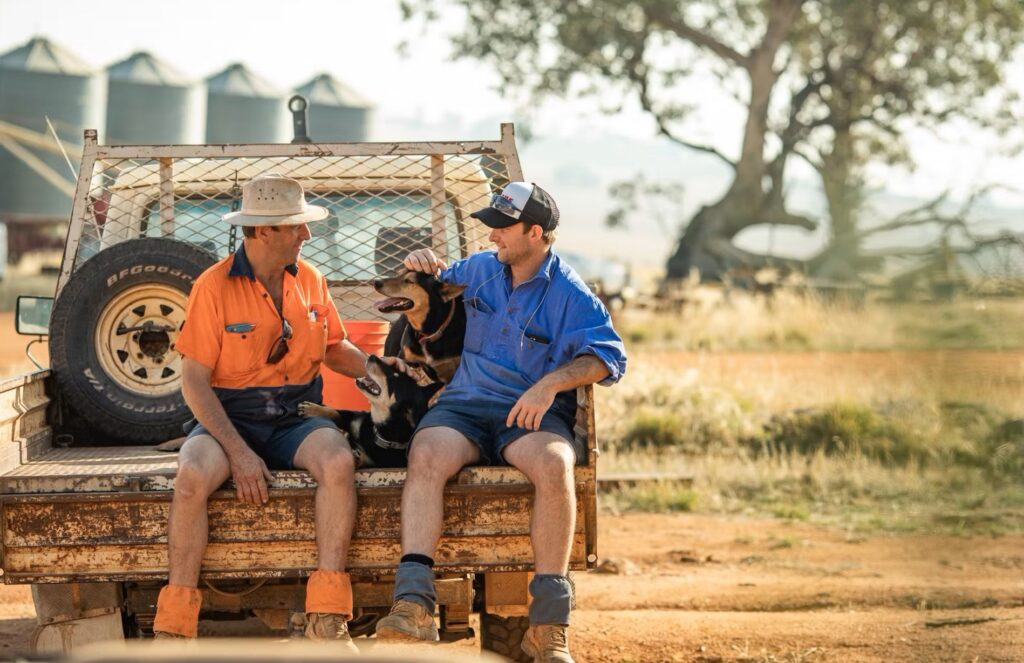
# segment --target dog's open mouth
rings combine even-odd
[[[356,386],[361,390],[371,396],[380,396],[381,392],[381,386],[375,381],[368,377],[362,377],[355,380]]]
[[[375,303],[377,308],[380,312],[384,313],[400,311],[405,311],[413,308],[414,303],[411,299],[398,297],[393,297]]]

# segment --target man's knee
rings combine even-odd
[[[353,482],[355,464],[353,455],[342,433],[336,429],[323,427],[314,431],[305,438],[296,453],[293,461],[296,467],[308,470],[318,483]]]
[[[470,461],[463,457],[466,451],[463,447],[469,443],[457,434],[447,435],[440,429],[428,429],[414,436],[408,455],[408,470],[410,476],[445,481]]]
[[[574,465],[574,457],[569,445],[557,444],[547,446],[537,459],[533,480],[537,484],[558,488],[572,485],[572,472]]]
[[[410,472],[419,473],[428,473],[432,468],[436,468],[439,459],[441,455],[436,444],[433,444],[419,440],[414,439],[410,447],[408,455],[408,468]]]
[[[213,492],[230,477],[230,467],[227,457],[217,441],[209,435],[201,435],[187,440],[179,451],[178,468],[175,479],[174,490],[175,500],[194,500],[205,501]]]
[[[191,458],[185,458],[180,461],[175,479],[174,490],[175,497],[187,500],[206,500],[219,484],[216,468],[203,463],[197,458]]]
[[[343,482],[353,482],[355,467],[354,457],[352,453],[349,449],[339,445],[338,447],[324,453],[323,458],[320,464],[322,474],[326,480],[333,480]]]

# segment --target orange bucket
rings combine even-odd
[[[323,364],[320,371],[323,378],[323,400],[325,405],[336,409],[355,410],[369,410],[369,403],[363,394],[355,385],[354,379],[331,370]],[[344,322],[348,335],[348,340],[361,349],[370,354],[382,355],[390,323],[384,320],[354,320]]]

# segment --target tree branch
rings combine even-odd
[[[780,208],[770,210],[768,214],[762,217],[759,222],[768,224],[799,227],[808,230],[813,230],[817,228],[817,222],[807,216],[786,211]]]
[[[944,233],[954,228],[960,228],[970,239],[974,240],[967,228],[968,223],[967,218],[980,197],[994,190],[1005,189],[1014,190],[1003,185],[991,184],[976,189],[958,209],[949,214],[942,214],[938,209],[948,201],[949,190],[943,192],[933,199],[915,208],[900,213],[889,222],[860,231],[855,236],[858,240],[862,240],[873,235],[911,227],[934,224],[943,226]]]
[[[640,3],[647,18],[647,23],[653,27],[667,30],[703,49],[710,51],[725,60],[730,61],[745,69],[749,68],[751,61],[750,57],[719,41],[710,35],[690,26],[683,19],[672,16],[667,12],[660,11],[656,8],[643,6],[646,3]]]
[[[650,88],[650,70],[644,61],[645,49],[641,41],[641,47],[636,49],[633,55],[628,61],[627,74],[637,86],[642,107],[649,112],[655,121],[659,134],[680,146],[693,150],[710,154],[721,160],[735,170],[737,164],[712,146],[700,144],[680,138],[669,128],[664,115],[655,108],[655,103],[651,97]]]

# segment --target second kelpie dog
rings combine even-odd
[[[337,410],[309,402],[299,405],[299,414],[303,416],[322,416],[332,420],[347,437],[356,459],[357,467],[402,467],[406,465],[406,450],[417,425],[427,410],[429,399],[444,385],[438,382],[420,387],[412,377],[371,355],[366,362],[367,376],[356,380],[356,385],[370,402],[370,411]]]
[[[403,314],[392,325],[385,343],[384,355],[402,357],[406,362],[422,364],[431,378],[448,384],[460,363],[466,326],[466,316],[461,296],[466,286],[447,284],[433,275],[408,269],[394,278],[376,280],[373,287],[388,298],[376,304],[381,312],[399,312]]]

